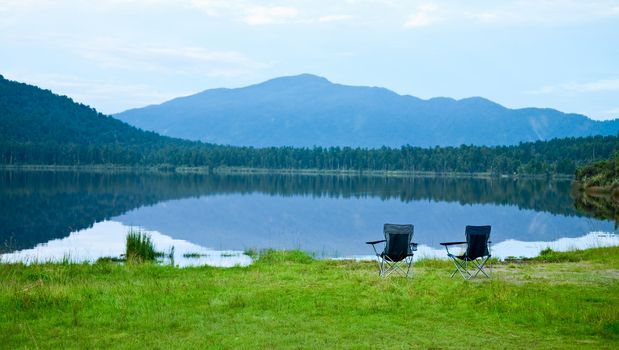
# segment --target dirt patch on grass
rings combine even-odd
[[[537,264],[523,264],[503,265],[495,266],[492,270],[494,278],[518,284],[533,282],[542,282],[554,284],[589,284],[610,283],[619,281],[619,270],[615,269],[609,269],[602,265],[585,262],[571,262],[569,263]]]

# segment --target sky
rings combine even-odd
[[[340,0],[317,1],[172,0],[0,0],[0,73],[7,78],[36,85],[70,97],[108,115],[217,87],[240,87],[261,82],[275,77],[308,73],[319,75],[339,84],[385,87],[396,92],[426,99],[440,96],[456,98],[482,96],[511,108],[548,107],[571,113],[580,113],[599,120],[619,118],[619,0],[527,0],[511,1],[489,0],[445,1]]]

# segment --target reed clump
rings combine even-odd
[[[138,229],[130,229],[127,235],[126,242],[126,251],[125,255],[128,262],[135,262],[139,263],[144,262],[155,261],[158,254],[155,250],[153,242],[150,235]]]

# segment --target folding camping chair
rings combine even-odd
[[[439,243],[446,248],[448,256],[454,264],[456,269],[451,275],[452,278],[458,271],[466,281],[467,280],[477,276],[480,272],[487,277],[490,277],[484,268],[491,256],[489,246],[490,242],[489,239],[491,230],[491,226],[466,226],[465,230],[466,242],[449,242]],[[466,243],[466,251],[461,255],[454,255],[449,251],[449,247],[455,245],[461,245]],[[474,273],[469,270],[469,262],[472,266],[470,268]]]
[[[413,237],[414,229],[413,225],[409,224],[400,225],[398,224],[384,224],[384,232],[385,240],[371,241],[365,243],[371,245],[377,257],[379,268],[379,276],[384,277],[394,273],[400,273],[407,277],[409,277],[413,260],[413,252],[417,250],[417,244],[411,242]],[[383,251],[379,253],[375,247],[380,243],[385,243]]]

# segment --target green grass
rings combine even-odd
[[[619,348],[619,248],[601,248],[571,253],[578,256],[579,260],[548,263],[536,261],[525,264],[493,264],[492,279],[478,279],[466,282],[458,278],[450,279],[451,267],[447,261],[425,260],[416,264],[413,278],[379,278],[374,262],[316,260],[299,251],[262,251],[257,261],[249,267],[228,269],[207,267],[181,269],[149,263],[141,264],[121,264],[105,261],[91,265],[85,264],[0,265],[0,348],[212,348],[216,349],[275,348],[349,348],[356,349],[379,348],[555,348]]]

